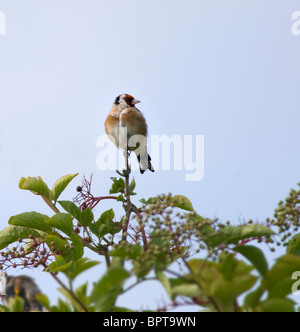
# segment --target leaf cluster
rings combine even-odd
[[[86,311],[130,311],[130,308],[121,308],[117,305],[119,297],[148,280],[155,280],[162,285],[169,297],[171,306],[175,306],[183,299],[184,303],[199,305],[199,310],[240,312],[245,311],[296,311],[296,304],[291,298],[293,283],[292,274],[300,268],[300,237],[298,232],[300,211],[299,206],[300,191],[292,190],[285,202],[280,202],[275,212],[275,219],[269,219],[262,223],[249,222],[238,225],[234,225],[203,217],[196,211],[188,198],[181,195],[160,195],[146,199],[140,199],[138,208],[130,199],[135,196],[136,183],[134,178],[129,182],[129,173],[119,178],[111,178],[112,185],[108,193],[119,195],[95,197],[91,194],[91,185],[85,192],[81,186],[78,195],[82,195],[80,205],[71,200],[59,200],[60,196],[77,174],[66,175],[56,181],[51,190],[41,177],[21,178],[19,187],[41,197],[51,210],[52,215],[45,215],[35,211],[22,213],[11,217],[6,228],[0,231],[0,271],[18,267],[25,268],[41,268],[58,282],[63,299],[59,299],[57,304],[52,305],[45,294],[38,295],[38,300],[46,310],[55,312]],[[106,265],[106,271],[90,288],[87,282],[73,290],[73,281],[84,272],[96,267],[101,263]],[[124,207],[124,215],[117,220],[113,207],[103,212],[96,218],[94,206],[102,200],[112,198]],[[270,268],[264,248],[275,242],[286,245],[286,255],[280,256]],[[19,296],[7,300],[7,306],[1,306],[0,311],[22,311],[24,300]],[[91,250],[99,255],[99,260],[92,260],[88,257]],[[64,284],[59,277],[62,273],[69,281],[68,285]],[[278,233],[284,236],[278,240]]]

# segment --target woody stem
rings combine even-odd
[[[89,311],[86,307],[81,301],[75,294],[73,291],[66,286],[64,284],[55,274],[55,273],[50,272],[50,274],[59,284],[70,296],[81,308],[82,311],[87,312]]]
[[[131,170],[129,166],[129,160],[128,162],[129,156],[128,150],[126,150],[125,155],[125,164],[126,168],[124,172],[123,173],[125,180],[125,188],[126,204],[126,208],[125,206],[126,211],[126,215],[124,224],[123,228],[122,239],[124,241],[126,241],[127,237],[128,224],[129,224],[130,217],[132,210],[131,202],[130,198],[129,183],[129,176],[131,172]]]

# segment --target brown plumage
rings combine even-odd
[[[143,115],[135,106],[139,101],[134,99],[131,95],[123,94],[117,97],[109,114],[105,122],[105,129],[107,134],[114,144],[119,148],[135,152],[139,161],[140,171],[143,174],[148,169],[153,172],[154,172],[150,157],[147,151],[147,124]]]

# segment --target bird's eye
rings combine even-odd
[[[134,99],[130,97],[126,97],[125,100],[127,104],[131,105],[133,100]]]

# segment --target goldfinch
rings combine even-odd
[[[24,275],[15,277],[11,276],[7,277],[5,304],[8,305],[9,299],[11,297],[21,297],[24,301],[24,312],[33,311],[42,311],[43,309],[42,305],[37,301],[36,296],[42,293],[32,278]]]
[[[148,169],[153,172],[154,172],[150,157],[147,151],[147,123],[142,113],[137,109],[135,105],[141,102],[128,94],[120,94],[115,100],[111,110],[105,122],[105,130],[110,139],[117,147],[122,149],[125,151],[132,151],[136,153],[139,164],[140,170],[142,174]]]

